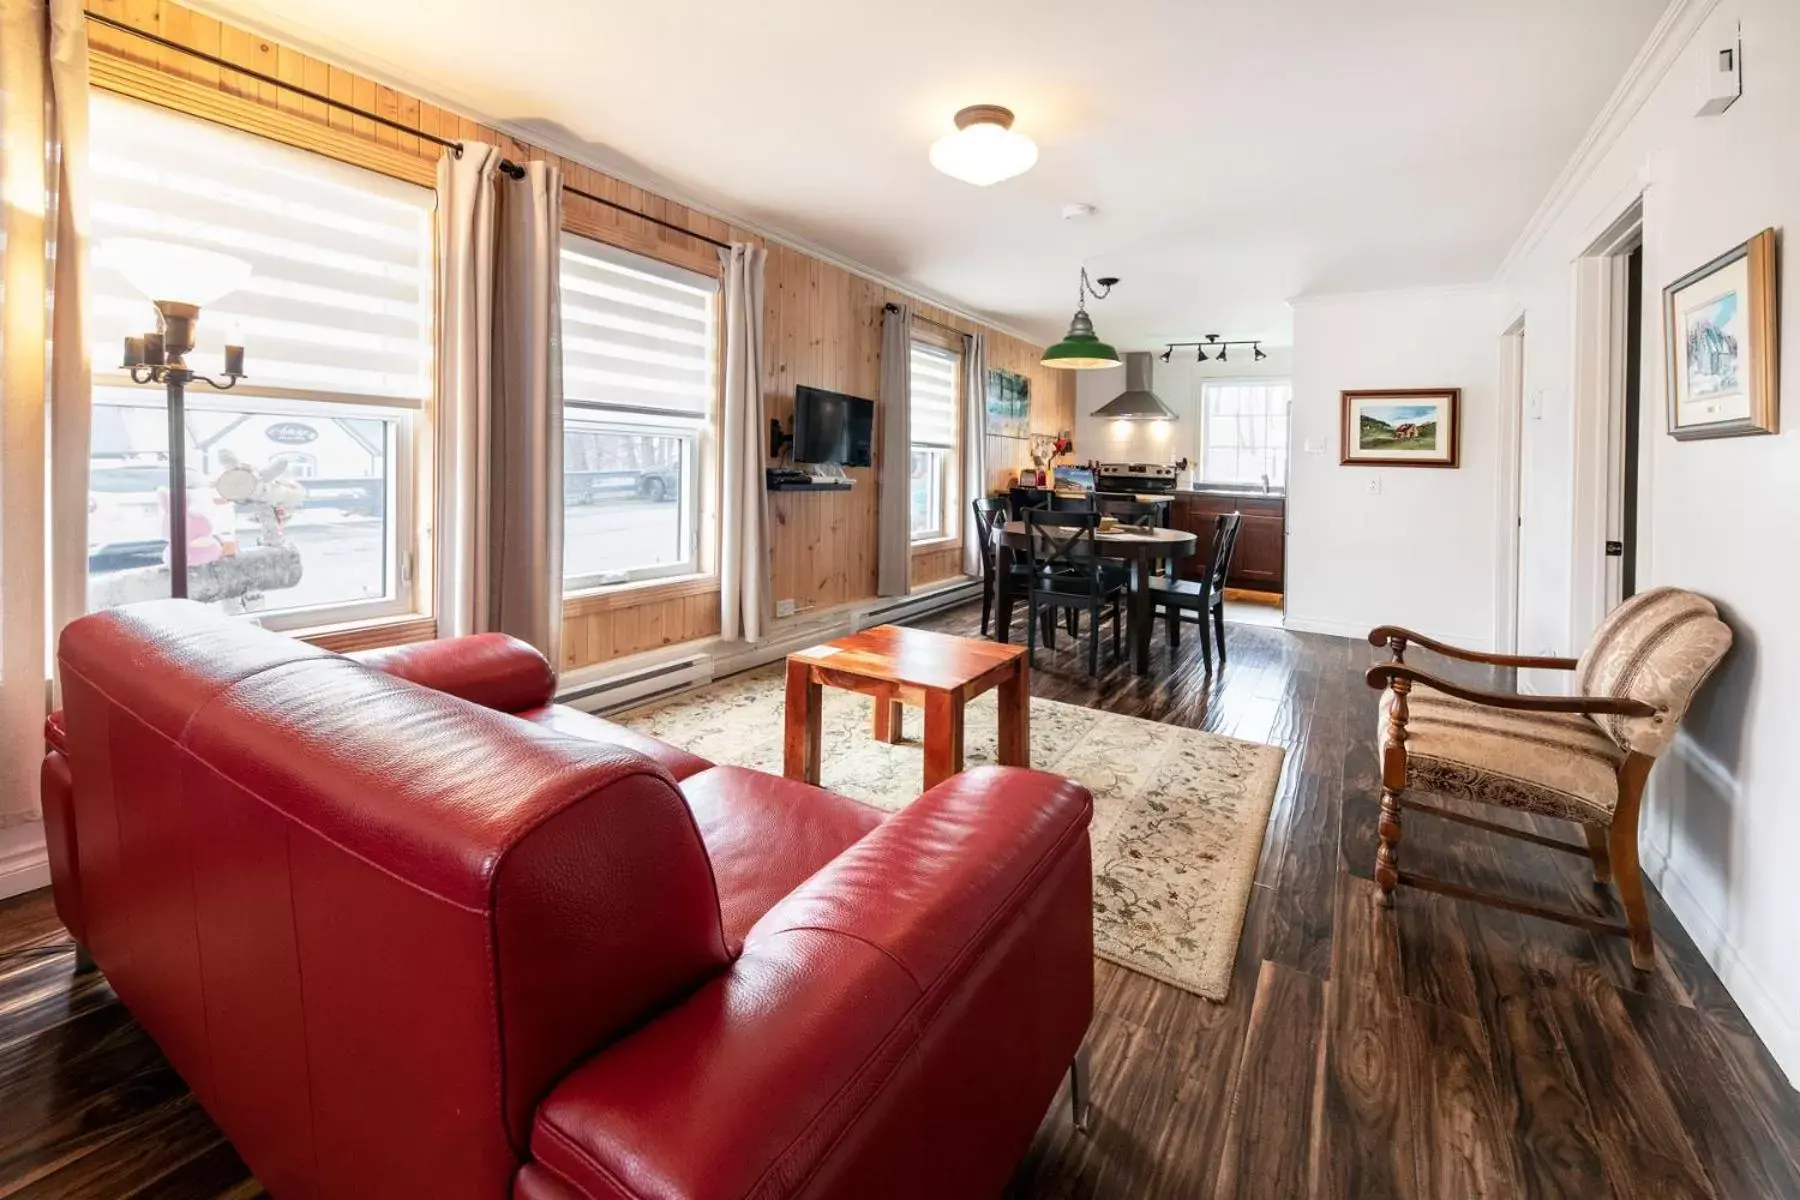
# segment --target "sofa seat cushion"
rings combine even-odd
[[[1451,696],[1420,684],[1409,692],[1406,744],[1407,787],[1593,825],[1609,825],[1617,800],[1617,769],[1624,756],[1619,746],[1585,715],[1530,713],[1494,708]],[[1394,694],[1391,689],[1382,691],[1377,744],[1386,749]]]
[[[553,704],[517,712],[515,716],[563,735],[598,743],[616,745],[648,757],[666,769],[678,782],[713,766],[710,761],[655,738],[566,705]]]
[[[741,767],[716,766],[682,780],[681,785],[712,863],[728,942],[736,949],[755,922],[809,877],[884,821],[885,812],[813,785]]]

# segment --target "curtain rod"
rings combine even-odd
[[[909,310],[910,319],[924,322],[961,337],[972,336],[965,331],[946,323],[913,311]],[[884,311],[898,311],[903,307],[895,302],[884,302]]]
[[[370,120],[385,127],[417,137],[452,151],[459,158],[465,148],[462,142],[444,137],[209,53],[96,12],[88,11],[83,14],[88,20],[269,85],[274,86],[349,114]],[[565,184],[562,191],[723,249],[730,249],[730,243],[693,231],[673,222]],[[499,170],[515,179],[523,176],[524,168],[502,157]]]

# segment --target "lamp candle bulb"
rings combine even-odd
[[[142,351],[142,363],[146,365],[165,365],[165,343],[164,336],[160,333],[151,333],[146,335],[141,339]]]
[[[242,345],[227,345],[224,349],[224,373],[229,376],[242,376],[244,372],[245,350]]]
[[[124,349],[123,366],[129,368],[144,364],[145,346],[145,338],[128,336],[124,340]]]

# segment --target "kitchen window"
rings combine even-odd
[[[565,232],[561,252],[563,386],[565,398],[564,455],[564,590],[575,591],[703,571],[712,533],[705,513],[717,406],[718,280]]]
[[[165,394],[160,387],[133,385],[112,366],[124,338],[154,327],[154,310],[115,264],[124,238],[222,251],[252,264],[247,284],[203,309],[189,362],[199,373],[218,372],[225,343],[246,345],[248,376],[229,392],[190,387],[185,408],[190,596],[283,630],[412,612],[415,541],[413,460],[433,379],[433,191],[169,110],[96,92],[91,101],[91,204],[93,260],[88,311],[96,362],[90,457],[88,606],[92,610],[168,594],[168,453]]]
[[[1291,383],[1284,380],[1207,380],[1202,383],[1201,478],[1208,483],[1285,487]]]
[[[945,540],[956,535],[958,464],[957,445],[961,355],[929,343],[913,342],[910,359],[910,526],[912,542]]]

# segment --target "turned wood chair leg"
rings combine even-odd
[[[1084,1038],[1070,1066],[1070,1091],[1074,1128],[1084,1134],[1090,1132],[1090,1119],[1092,1110],[1091,1091],[1091,1053],[1088,1043]]]
[[[1603,827],[1583,824],[1582,828],[1589,850],[1589,855],[1593,863],[1594,879],[1596,885],[1605,885],[1612,882],[1613,876],[1609,843],[1609,831]]]
[[[1375,877],[1378,888],[1377,902],[1385,908],[1393,904],[1393,893],[1398,884],[1398,850],[1402,837],[1401,805],[1398,792],[1384,787],[1381,794],[1380,815],[1378,823],[1378,845],[1375,870]]]

